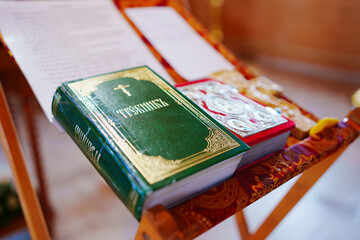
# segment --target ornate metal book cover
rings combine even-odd
[[[294,127],[294,123],[290,120],[286,119],[274,110],[258,103],[241,94],[236,88],[218,81],[210,79],[204,79],[206,80],[195,81],[190,83],[180,84],[176,86],[179,90],[201,107],[214,118],[240,138],[242,138],[248,145],[253,146],[253,145],[289,131]]]
[[[112,188],[138,219],[140,217],[142,205],[150,193],[207,168],[215,164],[244,152],[248,146],[207,114],[147,67],[141,67],[65,83],[56,92],[53,102],[53,112],[54,116]]]

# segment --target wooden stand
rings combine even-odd
[[[242,239],[264,239],[271,233],[280,222],[341,154],[352,141],[358,136],[360,119],[360,109],[354,109],[345,120],[348,125],[343,127],[344,131],[348,131],[344,136],[350,135],[349,138],[336,145],[337,148],[335,153],[330,152],[334,149],[322,149],[319,153],[319,159],[313,161],[310,169],[304,172],[294,185],[255,233],[249,233],[242,208],[237,208],[235,213]],[[24,159],[11,115],[1,85],[0,86],[0,108],[1,138],[7,156],[12,169],[21,204],[30,233],[33,239],[50,239],[47,227],[44,218],[37,196],[31,185],[30,179],[24,163]],[[145,212],[141,220],[136,239],[191,239],[200,234],[208,229],[199,229],[194,220],[194,226],[184,226],[184,222],[177,213],[177,207],[167,210],[161,206],[157,206]],[[279,178],[279,185],[289,180],[288,176],[282,174],[284,181]],[[298,170],[288,166],[291,171],[297,171],[293,176],[302,172],[305,168]],[[271,191],[264,188],[264,194],[253,200],[254,201]],[[189,205],[193,205],[193,200],[189,200]],[[235,177],[225,182],[234,181]],[[287,166],[281,171],[286,172]],[[273,156],[274,159],[279,158],[279,156]],[[304,140],[304,144],[310,145]],[[237,197],[241,200],[241,194]],[[331,153],[326,155],[326,151]],[[323,160],[321,156],[325,156]],[[256,164],[253,168],[257,168]],[[247,204],[251,204],[250,200]]]
[[[145,212],[141,220],[136,239],[154,240],[159,239],[191,239],[199,235],[235,213],[242,239],[265,239],[287,214],[340,155],[352,141],[356,139],[360,130],[360,118],[359,109],[355,109],[349,114],[346,126],[339,126],[331,132],[324,131],[323,136],[313,140],[304,140],[299,148],[293,148],[297,151],[286,150],[261,163],[257,164],[250,169],[239,173],[230,179],[219,185],[232,186],[236,194],[233,205],[226,207],[226,214],[219,216],[214,216],[210,207],[204,206],[201,211],[196,207],[201,198],[207,194],[206,192],[171,209],[167,210],[161,206],[157,206]],[[11,115],[1,85],[0,88],[0,107],[1,139],[12,169],[21,204],[32,239],[51,239],[36,194],[31,185],[28,173],[24,163],[24,159]],[[304,173],[263,224],[255,233],[249,233],[245,218],[242,209],[262,197],[290,179],[303,172]],[[148,1],[114,0],[121,12],[125,7],[138,6],[171,6],[179,12],[203,38],[211,44],[233,64],[237,70],[243,74],[246,78],[250,79],[255,76],[247,67],[239,62],[233,54],[222,45],[213,41],[202,26],[196,22],[194,18],[184,11],[177,0],[154,0]],[[166,63],[164,66],[177,83],[185,81]],[[327,137],[332,141],[331,148],[327,148],[322,145],[310,145]],[[311,147],[315,148],[314,154],[309,157],[302,154],[301,146]],[[162,64],[166,62],[151,44],[147,42],[149,49]],[[134,24],[124,15],[136,32],[143,37]],[[337,134],[341,135],[342,142],[336,142]],[[255,169],[262,174],[258,175],[254,174]],[[216,201],[222,202],[221,195]],[[301,156],[305,156],[305,160],[301,159]],[[217,209],[217,211],[224,211],[224,209]]]
[[[29,175],[25,165],[24,158],[15,127],[5,96],[2,86],[0,84],[0,130],[2,143],[11,167],[20,201],[27,225],[32,239],[39,239],[43,240],[50,239],[50,237],[40,205],[36,194],[31,184]]]
[[[272,212],[257,230],[255,233],[251,234],[249,233],[245,217],[242,209],[235,215],[240,233],[243,240],[264,239],[275,229],[282,220],[288,214],[308,191],[335,161],[342,153],[345,149],[344,147],[337,152],[321,162],[304,172],[288,192],[274,209]]]

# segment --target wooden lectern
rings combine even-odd
[[[213,188],[199,195],[170,209],[159,206],[154,207],[143,214],[137,234],[135,239],[162,239],[192,239],[235,214],[242,239],[265,239],[278,224],[349,145],[359,136],[360,126],[360,108],[354,108],[347,117],[334,126],[327,128],[315,135],[299,141],[290,137],[288,142],[290,147],[243,171],[237,171],[233,177]],[[50,239],[49,235],[37,197],[32,187],[24,164],[22,152],[4,94],[1,86],[0,93],[0,108],[1,138],[11,165],[26,221],[33,239]],[[191,15],[187,13],[179,2],[174,0],[153,0],[149,1],[133,0],[116,0],[115,4],[130,24],[169,73],[177,82],[185,82],[147,40],[125,14],[123,9],[128,7],[151,6],[170,6],[180,13],[197,32],[217,50],[222,54],[248,79],[257,76],[248,67],[237,60],[235,56],[223,45],[212,40],[207,32]],[[249,233],[242,209],[269,193],[300,173],[303,173],[296,183],[255,233]],[[316,121],[316,117],[302,109],[304,114]]]

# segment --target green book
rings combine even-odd
[[[139,220],[143,210],[159,204],[170,207],[218,183],[231,176],[240,162],[242,153],[246,151],[249,147],[164,80],[147,67],[141,67],[132,69],[111,73],[64,83],[57,90],[53,98],[52,109],[55,118],[74,141],[118,196],[135,216]]]

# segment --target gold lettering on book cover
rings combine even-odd
[[[159,99],[156,99],[137,104],[132,106],[128,106],[127,108],[124,108],[116,110],[117,113],[119,113],[125,118],[133,117],[133,116],[149,112],[155,110],[170,106],[169,105],[169,104],[161,99],[162,98],[157,98]]]
[[[68,86],[85,105],[89,109],[91,109],[91,113],[94,118],[101,126],[105,131],[109,138],[113,140],[115,149],[125,154],[127,158],[150,184],[153,184],[200,163],[240,146],[240,144],[231,137],[185,98],[149,69],[145,67],[142,68],[132,69],[103,76],[96,77],[82,81],[70,83]],[[134,146],[126,137],[122,131],[114,126],[114,122],[110,119],[104,113],[92,100],[90,96],[96,90],[98,85],[102,83],[120,78],[132,78],[138,80],[143,80],[152,82],[157,85],[160,89],[170,96],[173,100],[185,109],[209,129],[209,135],[205,138],[207,145],[203,150],[190,156],[180,159],[166,159],[161,156],[148,156],[143,154],[139,151]]]

